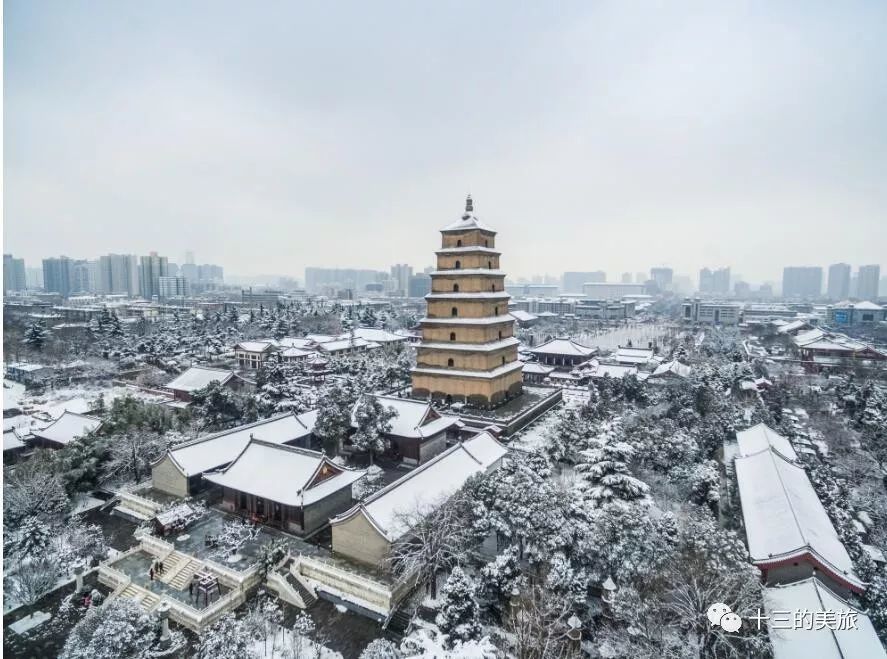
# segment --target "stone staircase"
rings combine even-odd
[[[144,611],[149,612],[153,610],[159,603],[160,599],[160,595],[146,590],[133,584],[129,584],[119,595],[119,597],[128,598],[137,602]]]
[[[304,603],[305,605],[305,609],[307,609],[314,605],[319,599],[289,570],[286,571],[283,575],[288,585],[296,591]]]
[[[203,562],[181,553],[177,551],[173,551],[164,561],[164,573],[160,576],[160,580],[178,590],[182,590],[186,589],[193,576],[204,566]]]

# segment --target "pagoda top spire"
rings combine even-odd
[[[465,213],[462,218],[468,218],[474,210],[472,197],[469,193],[466,198],[465,207]]]

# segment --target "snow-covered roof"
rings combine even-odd
[[[511,297],[509,293],[505,291],[483,291],[479,292],[438,292],[425,295],[425,300],[448,299],[503,299],[507,299]]]
[[[296,347],[287,347],[280,351],[279,355],[283,358],[288,358],[295,359],[303,357],[307,357],[315,353],[315,351]]]
[[[23,362],[15,362],[7,364],[7,369],[13,369],[24,372],[36,372],[45,369],[51,369],[52,367],[40,364]]]
[[[593,347],[584,346],[568,338],[555,338],[528,350],[534,354],[557,355],[588,357],[596,353],[597,349]]]
[[[836,304],[835,303],[834,308],[843,309],[868,310],[876,310],[880,311],[884,310],[884,307],[871,301],[866,301],[854,302],[847,300]]]
[[[228,370],[211,368],[199,366],[192,366],[178,376],[166,385],[166,388],[173,390],[189,392],[202,389],[215,381],[225,385],[234,375],[233,371]]]
[[[235,345],[235,350],[242,350],[248,352],[252,352],[261,353],[275,348],[275,342],[268,340],[270,341],[247,341],[241,342]]]
[[[515,361],[499,366],[494,369],[486,371],[475,371],[445,368],[417,367],[412,368],[412,372],[430,375],[440,375],[484,379],[490,379],[498,377],[516,370],[522,369],[523,363],[519,361]]]
[[[277,343],[280,347],[287,348],[293,348],[309,350],[315,347],[315,341],[307,337],[285,337],[277,341]]]
[[[292,412],[284,414],[202,437],[177,446],[170,450],[168,454],[187,477],[197,475],[227,464],[234,460],[247,444],[251,436],[270,443],[281,444],[302,438],[310,434],[311,429]]]
[[[523,310],[513,310],[508,313],[518,321],[521,322],[530,322],[538,319],[538,316]]]
[[[218,485],[249,493],[267,500],[290,506],[303,506],[312,504],[350,485],[365,475],[365,470],[353,470],[334,464],[321,452],[252,439],[247,444],[233,462],[218,472],[205,473],[204,478]]]
[[[483,253],[491,255],[499,255],[502,253],[495,249],[479,245],[463,245],[465,246],[450,247],[446,247],[436,251],[436,255],[449,255],[467,253]]]
[[[860,591],[864,585],[855,574],[850,556],[838,536],[803,467],[791,462],[769,448],[754,454],[736,458],[734,463],[751,560],[758,564],[774,563],[809,554],[833,577],[847,583],[849,587]]]
[[[591,377],[596,378],[610,377],[613,378],[623,378],[629,375],[638,375],[638,370],[636,366],[630,365],[599,364],[590,371]]]
[[[805,328],[812,329],[812,328],[807,320],[800,319],[779,325],[776,333],[783,334],[789,334]]]
[[[434,318],[426,317],[421,319],[420,323],[424,325],[478,325],[478,326],[499,324],[508,322],[513,323],[515,319],[511,314],[504,314],[498,316],[476,317],[456,317]]]
[[[624,347],[620,346],[615,353],[613,357],[615,361],[624,364],[643,364],[653,359],[654,355],[653,349],[644,348]]]
[[[776,451],[789,460],[797,461],[798,457],[789,440],[762,422],[745,430],[736,432],[740,456],[748,456],[770,448]]]
[[[810,343],[817,341],[826,336],[825,332],[818,328],[814,328],[807,331],[798,333],[793,340],[797,346],[804,346]]]
[[[370,342],[382,344],[406,341],[408,337],[383,329],[362,327],[358,327],[353,330],[355,336]],[[350,333],[344,333],[338,337],[342,339],[350,338]]]
[[[59,418],[45,428],[33,432],[33,436],[61,444],[67,444],[98,429],[102,423],[100,419],[91,416],[70,412],[66,410]]]
[[[380,344],[355,336],[353,339],[350,337],[318,343],[317,350],[322,352],[331,353],[339,352],[359,348],[364,348],[368,349],[379,348]]]
[[[554,367],[544,365],[540,363],[536,362],[532,362],[524,364],[523,369],[523,373],[536,374],[543,375],[547,375],[554,371]]]
[[[656,368],[651,377],[663,377],[672,374],[684,378],[689,377],[692,371],[691,367],[682,363],[677,360],[671,360],[673,361],[662,363]]]
[[[10,429],[3,432],[3,451],[13,450],[24,447],[25,443],[19,439],[14,429]]]
[[[509,337],[486,343],[470,343],[448,342],[430,342],[422,341],[418,347],[423,348],[431,348],[435,349],[477,352],[492,352],[512,346],[519,345],[520,341],[515,337]]]
[[[486,275],[505,276],[505,271],[483,268],[463,268],[457,269],[436,270],[429,273],[432,276],[467,276]]]
[[[507,449],[488,433],[482,432],[466,442],[454,446],[370,496],[365,501],[330,521],[333,525],[344,522],[361,512],[385,538],[392,542],[404,535],[409,529],[410,518],[416,514],[425,514],[448,498],[466,482],[472,475],[488,470],[507,454]]]
[[[390,420],[391,428],[388,434],[402,437],[419,439],[434,436],[444,431],[458,421],[457,417],[441,415],[433,409],[430,402],[412,399],[378,395],[376,399],[385,407],[392,407],[397,415]],[[357,427],[354,417],[357,405],[356,404],[352,414],[352,427]]]
[[[489,227],[472,214],[473,207],[469,198],[466,209],[462,216],[457,220],[445,226],[441,231],[442,233],[449,232],[458,232],[476,229],[487,232],[494,233],[496,232]]]
[[[848,659],[852,658],[887,659],[887,655],[868,616],[864,613],[855,609],[831,591],[815,577],[791,584],[763,588],[764,607],[768,615],[772,616],[778,611],[783,620],[780,629],[775,629],[772,621],[769,625],[769,633],[772,645],[774,659]],[[812,629],[804,629],[802,625],[796,627],[792,623],[795,612],[809,612],[814,620],[819,612],[849,611],[857,612],[856,627],[844,630],[832,629],[827,626],[817,630],[818,625],[811,625]],[[786,611],[792,620],[785,623]]]

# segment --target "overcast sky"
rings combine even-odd
[[[107,252],[160,253],[180,262],[186,249],[239,274],[302,274],[305,265],[386,268],[397,261],[421,268],[432,263],[440,228],[460,215],[467,191],[476,199],[476,214],[498,231],[504,269],[512,275],[603,269],[611,279],[662,264],[692,275],[702,266],[728,265],[751,281],[780,278],[783,265],[887,263],[887,2],[622,2],[532,3],[498,2],[245,2],[5,1],[4,247],[34,265],[50,254],[90,259]]]

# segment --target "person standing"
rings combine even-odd
[[[149,569],[149,577],[151,582],[155,581],[154,580],[154,573],[155,575],[154,567],[152,564],[151,567]]]

